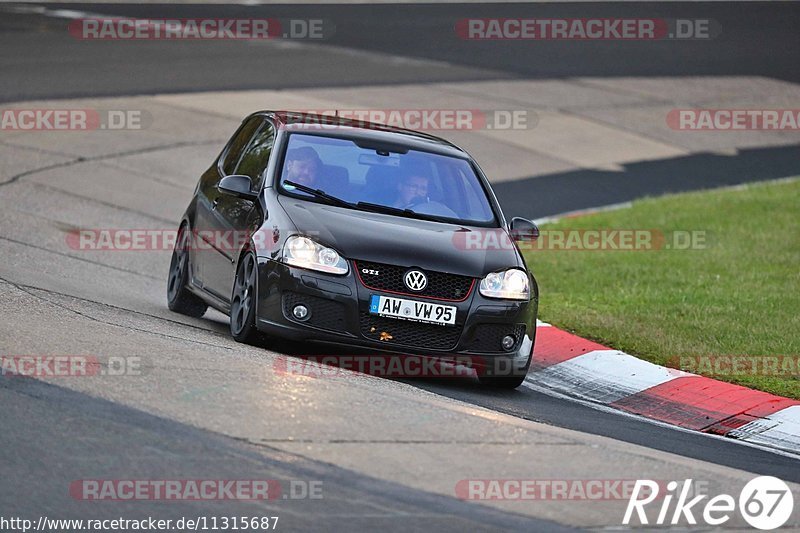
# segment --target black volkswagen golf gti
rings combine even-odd
[[[521,385],[531,363],[536,329],[538,290],[515,241],[537,238],[538,230],[533,222],[518,217],[507,223],[485,176],[468,154],[445,140],[419,132],[325,116],[263,111],[247,117],[212,166],[202,175],[180,225],[168,278],[168,306],[175,311],[199,318],[211,306],[230,316],[230,332],[237,341],[254,343],[260,334],[284,339],[326,342],[396,354],[411,354],[473,365],[482,384],[509,389]]]

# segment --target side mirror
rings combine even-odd
[[[538,226],[531,220],[519,217],[514,217],[511,221],[510,229],[511,237],[516,241],[520,241],[525,242],[530,241],[534,241],[538,238],[540,234]]]
[[[251,191],[252,185],[252,181],[250,177],[245,175],[230,175],[225,177],[219,182],[218,189],[223,193],[239,198],[251,201],[255,201],[258,197],[258,194]]]

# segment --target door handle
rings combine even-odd
[[[218,197],[213,200],[211,210],[216,210],[217,206],[220,201],[220,198]]]

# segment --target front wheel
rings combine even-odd
[[[504,376],[500,377],[494,376],[479,376],[479,381],[484,387],[499,389],[514,389],[520,386],[524,382],[525,376]]]
[[[232,337],[238,342],[253,344],[257,341],[259,336],[255,323],[255,313],[257,294],[256,290],[257,278],[257,263],[255,255],[251,252],[247,252],[240,261],[237,270],[231,300],[230,329]]]
[[[189,274],[189,235],[188,226],[184,224],[179,230],[170,265],[167,288],[167,302],[170,310],[189,316],[198,318],[204,315],[208,307],[206,303],[188,290],[187,286]]]
[[[481,384],[489,388],[502,389],[514,389],[520,386],[524,382],[531,364],[532,358],[532,354],[522,367],[515,365],[515,361],[511,359],[503,359],[493,360],[491,366],[478,373],[478,378]]]

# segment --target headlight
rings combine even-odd
[[[519,269],[512,269],[501,272],[489,273],[480,283],[479,290],[482,295],[491,298],[496,298],[520,300],[529,300],[530,296],[529,278],[527,273]]]
[[[282,258],[282,262],[295,266],[335,274],[347,274],[349,270],[347,262],[340,256],[338,252],[331,248],[325,247],[304,236],[291,236],[285,241]]]

